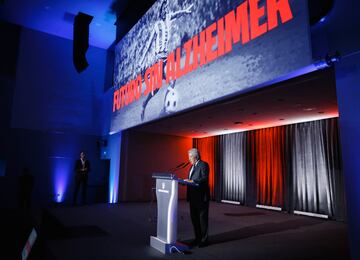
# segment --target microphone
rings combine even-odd
[[[173,168],[171,168],[167,171],[175,171],[185,168],[188,164],[189,166],[189,162],[183,162],[181,163],[175,167]]]
[[[172,171],[174,171],[174,172],[185,168],[188,164],[189,166],[189,162],[185,163],[182,163],[184,164],[180,167]]]
[[[184,164],[182,168],[184,168],[190,164],[190,162],[188,162]]]
[[[184,165],[185,163],[184,162],[175,167],[175,169],[176,169]]]

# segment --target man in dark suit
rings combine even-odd
[[[73,204],[75,205],[77,201],[77,197],[80,186],[82,186],[82,203],[85,204],[86,202],[87,183],[88,181],[88,173],[90,170],[90,162],[87,160],[84,152],[80,152],[80,159],[76,160],[75,167],[75,175],[76,173],[75,180],[75,187],[73,200]]]
[[[193,246],[205,247],[208,243],[208,224],[209,202],[210,198],[209,179],[209,164],[201,160],[200,161],[200,156],[199,151],[195,148],[188,150],[189,160],[192,165],[190,170],[188,179],[186,181],[197,184],[196,186],[192,185],[187,185],[187,200],[190,204],[190,213],[195,235],[195,240],[190,244]]]

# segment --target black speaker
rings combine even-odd
[[[86,58],[86,53],[88,49],[89,45],[89,26],[93,18],[94,17],[81,12],[79,12],[75,17],[74,21],[73,34],[73,62],[76,69],[79,74],[86,69],[89,65]]]

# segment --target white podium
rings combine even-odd
[[[168,254],[174,252],[183,251],[189,249],[189,247],[181,243],[177,242],[177,218],[178,196],[178,183],[189,185],[197,185],[186,182],[182,179],[178,179],[174,174],[168,173],[155,173],[151,176],[156,179],[156,186],[157,208],[157,236],[150,236],[150,245],[154,248],[165,254]]]

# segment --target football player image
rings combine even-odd
[[[143,50],[142,56],[140,60],[141,67],[144,67],[144,63],[146,55],[155,55],[157,61],[162,61],[164,70],[163,76],[163,80],[166,80],[166,72],[165,67],[167,63],[167,58],[169,50],[168,44],[171,36],[171,31],[172,23],[177,19],[187,14],[191,14],[191,10],[194,4],[189,5],[187,8],[173,12],[169,10],[168,0],[164,0],[161,4],[160,9],[160,15],[159,19],[155,23],[145,46]],[[175,112],[178,100],[178,96],[175,90],[175,84],[176,80],[172,80],[168,87],[165,95],[163,112],[168,113]],[[158,93],[159,89],[155,89],[153,88],[142,105],[141,119],[143,122],[145,115],[145,111],[149,101]],[[154,53],[149,54],[150,48]],[[154,45],[152,49],[151,48],[152,45]]]

